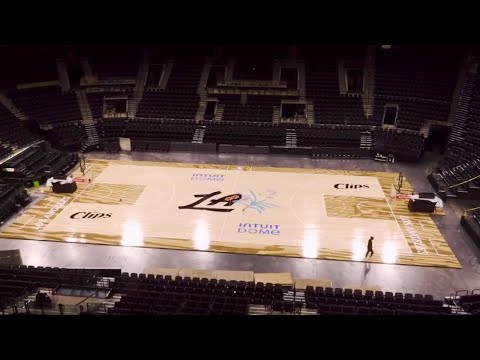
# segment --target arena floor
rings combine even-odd
[[[253,271],[257,273],[287,272],[295,278],[324,279],[330,280],[334,286],[356,288],[376,288],[386,291],[429,293],[439,298],[460,289],[471,289],[480,287],[479,277],[480,273],[480,253],[458,222],[463,210],[473,205],[462,201],[449,201],[445,204],[445,215],[430,217],[445,241],[444,248],[452,250],[462,269],[434,266],[412,266],[382,262],[380,242],[374,243],[375,256],[364,261],[366,242],[372,230],[366,231],[367,237],[360,236],[362,249],[361,259],[357,261],[340,261],[324,260],[310,257],[314,252],[308,250],[302,257],[282,256],[262,256],[258,255],[208,251],[191,251],[131,246],[89,245],[85,239],[65,239],[68,241],[42,241],[7,238],[0,239],[0,250],[18,250],[18,260],[27,265],[42,266],[104,268],[120,268],[124,271],[140,273],[147,268],[168,268]],[[169,163],[168,168],[174,163],[223,166],[228,165],[257,167],[263,172],[267,166],[271,171],[278,167],[294,168],[303,174],[313,170],[320,172],[329,170],[368,173],[376,172],[397,174],[401,170],[417,192],[433,191],[426,178],[429,170],[438,160],[437,156],[427,153],[420,163],[381,163],[366,159],[348,160],[326,159],[312,159],[307,157],[228,154],[158,153],[135,152],[117,154],[95,153],[88,154],[90,160],[135,161],[135,165],[147,164],[148,161]],[[196,199],[190,191],[184,199],[189,201],[176,206],[188,205]],[[284,208],[270,208],[254,219],[259,219],[273,209],[286,212]],[[197,210],[185,210],[189,215],[184,218],[193,217]],[[89,193],[87,189],[81,196],[86,200]],[[83,189],[81,185],[74,196],[80,195]],[[270,184],[275,185],[277,177],[273,176]],[[130,198],[125,195],[122,202],[128,203]],[[322,245],[316,248],[322,257]],[[198,216],[205,212],[197,211]]]
[[[85,175],[78,170],[73,174],[78,180],[78,190],[72,194],[56,194],[46,187],[39,188],[34,194],[38,199],[0,233],[0,237],[126,246],[131,246],[310,258],[458,268],[460,264],[429,214],[410,213],[406,200],[393,200],[388,194],[399,173],[317,169],[301,169],[246,166],[87,159]],[[367,241],[370,236],[374,237],[374,256],[365,259]],[[403,188],[408,194],[413,190],[408,180],[404,179]]]

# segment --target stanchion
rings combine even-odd
[[[82,173],[82,175],[85,175],[86,165],[86,156],[84,155],[80,155],[80,169]]]

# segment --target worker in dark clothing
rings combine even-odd
[[[366,258],[370,252],[370,259],[374,253],[373,251],[373,247],[372,243],[374,238],[372,235],[368,241],[367,250],[367,252],[365,256]]]

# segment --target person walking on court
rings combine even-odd
[[[372,235],[368,241],[367,250],[367,252],[365,256],[366,258],[370,252],[370,259],[374,253],[373,251],[373,247],[372,242],[374,238]]]

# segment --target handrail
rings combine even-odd
[[[469,291],[465,289],[463,290],[457,290],[455,293],[455,297],[462,296],[468,296],[469,292]],[[464,292],[465,292],[465,295],[459,295]]]
[[[457,184],[450,186],[447,187],[448,189],[459,186],[474,180],[478,178],[480,178],[480,175],[478,175],[472,178]]]
[[[476,207],[464,210],[464,214],[465,216],[467,212],[469,212],[474,211],[480,209],[480,206]]]
[[[98,290],[95,290],[94,293],[93,293],[81,301],[79,303],[75,304],[75,308],[76,307],[80,305],[87,300],[93,297],[93,296],[98,294]]]

